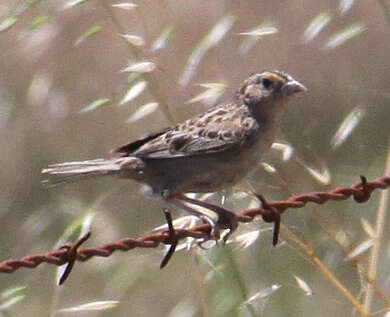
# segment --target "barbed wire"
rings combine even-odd
[[[34,268],[43,263],[53,264],[59,266],[68,263],[59,283],[61,284],[67,279],[76,261],[86,261],[93,257],[108,257],[114,252],[118,250],[123,251],[128,251],[137,248],[157,248],[161,243],[172,245],[161,263],[161,268],[166,265],[174,252],[176,246],[179,241],[188,237],[209,239],[212,229],[211,225],[207,223],[203,224],[187,229],[173,229],[172,222],[169,212],[164,210],[169,229],[160,233],[147,235],[137,238],[123,238],[116,242],[110,243],[95,247],[81,249],[80,247],[90,236],[90,232],[84,236],[74,244],[65,245],[56,250],[41,254],[27,256],[19,260],[15,259],[10,259],[0,263],[0,273],[11,273],[22,267],[29,268]],[[267,201],[260,195],[254,194],[262,203],[262,207],[242,211],[237,213],[238,222],[245,223],[251,222],[257,216],[261,216],[264,221],[274,223],[274,232],[273,243],[277,244],[281,214],[289,208],[301,208],[310,202],[317,204],[323,204],[330,200],[335,201],[346,200],[352,196],[356,202],[361,203],[369,200],[373,191],[377,189],[385,189],[390,187],[390,176],[384,176],[368,183],[365,177],[361,176],[361,181],[348,187],[339,187],[329,191],[315,192],[292,196],[286,200],[282,201]]]

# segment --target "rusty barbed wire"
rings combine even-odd
[[[59,266],[69,263],[64,273],[60,280],[61,285],[69,275],[75,261],[86,261],[93,257],[108,257],[114,252],[118,250],[123,251],[128,251],[135,248],[154,248],[158,247],[160,243],[175,245],[179,241],[188,237],[199,238],[210,238],[211,224],[202,224],[189,229],[175,229],[173,234],[170,217],[166,216],[170,229],[160,233],[147,235],[137,238],[124,238],[116,242],[106,244],[96,247],[80,249],[81,244],[85,242],[90,236],[90,232],[74,244],[66,245],[56,250],[42,254],[28,256],[19,260],[11,259],[0,262],[0,273],[11,273],[22,267],[29,268],[34,268],[43,263],[53,264]],[[277,241],[278,229],[281,214],[289,208],[301,208],[310,202],[318,204],[323,204],[330,200],[336,201],[349,199],[352,196],[356,202],[361,203],[369,200],[373,191],[377,189],[385,189],[390,187],[390,176],[384,176],[368,183],[365,177],[361,176],[361,182],[348,187],[339,187],[329,191],[319,192],[314,192],[292,196],[286,200],[282,201],[267,201],[261,196],[254,193],[262,202],[262,208],[249,209],[237,213],[238,221],[244,223],[250,222],[257,216],[262,216],[264,221],[275,223],[274,238],[274,245]],[[174,251],[171,249],[164,258],[160,266],[165,266]]]

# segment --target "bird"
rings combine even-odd
[[[112,175],[145,184],[150,190],[152,194],[210,223],[212,229],[210,234],[218,239],[220,228],[229,229],[228,235],[232,234],[238,226],[237,215],[219,206],[188,197],[187,193],[206,193],[215,192],[231,187],[248,175],[258,165],[263,155],[270,147],[275,140],[283,111],[291,97],[308,89],[303,84],[285,72],[276,70],[252,74],[242,83],[230,102],[218,105],[181,123],[147,135],[139,139],[111,150],[115,157],[51,164],[41,172],[50,175],[48,182],[52,185],[68,183],[91,177]],[[204,208],[218,216],[213,217],[204,212]]]

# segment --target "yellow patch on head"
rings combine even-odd
[[[283,84],[286,80],[285,78],[281,76],[274,73],[270,73],[269,75],[269,79],[275,82],[277,82],[281,84]]]

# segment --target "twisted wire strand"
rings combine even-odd
[[[21,259],[10,259],[0,263],[0,273],[11,273],[22,267],[29,268],[34,268],[43,263],[53,264],[59,266],[68,263],[66,270],[60,280],[60,285],[64,282],[70,273],[73,266],[76,261],[86,261],[93,257],[108,257],[114,252],[118,250],[123,251],[128,251],[137,248],[154,248],[158,247],[160,243],[167,244],[175,243],[188,237],[199,238],[208,238],[212,229],[210,224],[203,224],[187,229],[174,229],[175,241],[172,241],[172,233],[168,230],[160,233],[147,235],[137,238],[123,238],[116,242],[110,243],[95,247],[81,249],[80,246],[89,238],[90,232],[72,245],[66,245],[56,250],[41,254],[27,256]],[[244,223],[250,222],[257,216],[262,216],[266,222],[277,222],[275,214],[279,215],[290,208],[302,208],[308,203],[323,204],[330,200],[336,201],[345,200],[352,196],[356,202],[361,203],[370,199],[371,194],[374,190],[390,188],[390,176],[384,176],[369,182],[361,175],[361,182],[347,187],[339,187],[329,191],[319,192],[314,192],[292,196],[286,200],[282,201],[266,201],[259,196],[263,203],[263,208],[248,209],[237,213],[238,221]]]

